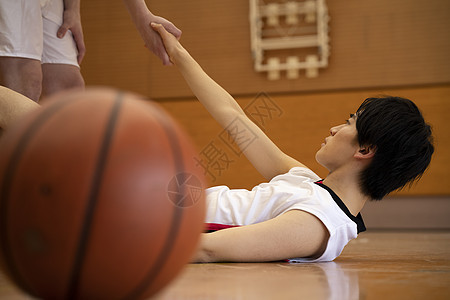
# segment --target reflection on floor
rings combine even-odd
[[[154,298],[159,300],[176,299],[317,299],[450,299],[450,231],[368,231],[350,243],[339,258],[329,263],[304,264],[272,263],[251,263],[189,264],[180,275],[168,287]],[[4,276],[0,276],[0,299],[29,299],[8,282]]]

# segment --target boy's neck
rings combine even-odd
[[[355,176],[343,176],[343,174],[337,174],[337,172],[333,172],[328,175],[323,181],[323,183],[335,192],[343,202],[350,211],[352,215],[356,216],[362,209],[365,203],[368,199],[370,198],[363,194],[360,187],[358,183],[358,178]]]

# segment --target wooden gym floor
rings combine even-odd
[[[348,245],[340,257],[329,263],[303,264],[290,264],[282,262],[264,263],[235,263],[189,264],[177,278],[165,289],[153,298],[158,300],[175,299],[299,299],[334,299],[338,300],[353,299],[450,299],[450,231],[370,231],[362,234]],[[0,273],[0,299],[31,299],[20,292]]]

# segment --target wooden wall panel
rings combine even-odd
[[[266,92],[282,109],[283,114],[267,123],[267,132],[286,152],[303,161],[323,177],[326,171],[315,163],[314,154],[331,126],[340,122],[366,97],[384,93],[408,97],[416,100],[435,130],[437,149],[431,168],[418,185],[399,195],[450,195],[450,182],[446,171],[450,163],[449,125],[445,118],[450,114],[450,36],[447,31],[450,26],[450,1],[444,0],[369,0],[327,1],[331,18],[330,24],[331,50],[330,65],[315,79],[300,78],[296,80],[267,81],[265,74],[254,73],[249,41],[248,0],[211,1],[203,0],[189,1],[174,0],[170,1],[147,1],[153,12],[171,20],[183,30],[182,42],[208,73],[237,98],[243,106],[249,105],[259,92]],[[82,16],[87,52],[81,69],[88,85],[107,85],[140,93],[161,102],[188,130],[200,150],[216,140],[221,130],[194,99],[175,67],[163,67],[158,59],[147,50],[134,27],[122,1],[93,0],[82,2]],[[227,184],[234,187],[250,187],[263,180],[244,158],[233,156],[228,170],[210,184]]]
[[[436,151],[429,169],[420,181],[410,189],[398,193],[402,195],[450,195],[450,179],[448,175],[448,168],[450,164],[450,157],[448,149],[450,149],[450,126],[446,118],[450,113],[450,106],[448,102],[450,95],[450,85],[433,87],[398,89],[382,89],[359,91],[333,92],[294,95],[280,94],[269,94],[270,99],[281,109],[281,116],[275,115],[271,118],[265,118],[265,129],[270,138],[284,151],[310,167],[322,177],[326,176],[326,170],[315,162],[314,156],[323,141],[329,134],[329,128],[342,123],[350,113],[355,111],[364,98],[380,95],[390,95],[401,96],[413,99],[423,112],[426,119],[433,127],[436,147]],[[193,138],[200,154],[198,158],[206,161],[206,157],[200,153],[209,149],[211,143],[232,161],[228,165],[221,163],[224,169],[221,173],[211,163],[208,176],[210,186],[224,184],[237,188],[251,188],[264,180],[244,157],[240,157],[232,152],[220,138],[221,129],[198,102],[191,99],[182,100],[163,102],[161,103],[182,125]],[[255,97],[238,97],[239,104],[244,107],[251,107]]]
[[[303,76],[296,80],[267,81],[265,74],[254,72],[251,55],[248,10],[248,0],[211,1],[207,0],[185,1],[173,0],[169,1],[147,1],[153,11],[171,20],[183,30],[182,42],[191,53],[210,74],[233,94],[255,94],[260,91],[273,92],[287,92],[333,90],[339,89],[407,86],[450,82],[450,36],[447,31],[450,26],[450,0],[396,0],[369,0],[327,1],[330,17],[331,54],[329,68],[320,71],[320,76],[315,79],[307,79]],[[173,68],[166,68],[144,48],[121,1],[94,0],[82,2],[82,15],[88,52],[82,69],[88,83],[113,85],[137,91],[156,99],[187,96],[191,93]]]
[[[87,1],[81,1],[81,11],[83,27],[87,52],[81,66],[81,70],[87,85],[107,85],[148,95],[148,87],[150,58],[154,58],[149,53],[134,26],[122,1],[89,0]]]

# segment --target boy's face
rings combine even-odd
[[[357,137],[356,120],[356,115],[352,114],[348,120],[343,124],[330,128],[330,136],[327,137],[316,154],[316,161],[331,172],[337,169],[353,159],[355,153],[357,153],[360,149]]]

